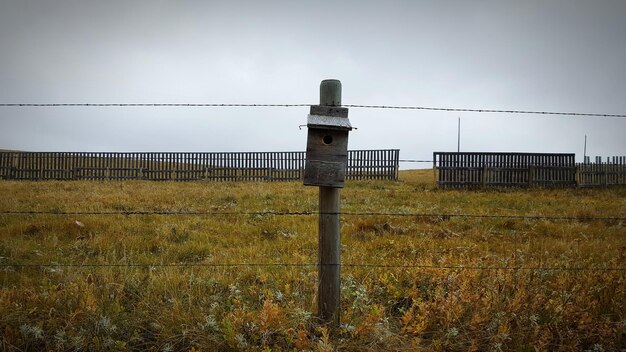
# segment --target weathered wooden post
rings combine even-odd
[[[437,165],[437,156],[436,152],[433,152],[433,174],[434,186],[438,186],[438,182]]]
[[[482,188],[486,188],[488,179],[488,167],[486,162],[484,162],[483,165],[481,175],[481,182]]]
[[[304,171],[304,185],[311,186],[319,186],[319,239],[318,262],[319,266],[318,309],[318,317],[323,323],[335,326],[339,326],[340,295],[340,188],[344,187],[347,163],[347,155],[348,133],[352,129],[348,116],[348,108],[341,108],[341,82],[337,80],[323,80],[320,85],[320,106],[311,106],[307,123],[308,131],[305,170]]]
[[[17,178],[17,171],[19,163],[19,154],[17,153],[13,153],[12,163],[10,171],[10,179],[14,179]]]

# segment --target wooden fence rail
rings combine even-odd
[[[289,181],[301,179],[305,161],[305,152],[143,152],[139,153],[119,152],[0,152],[0,179],[25,180],[120,180],[129,179],[186,181],[197,180],[228,181]],[[348,152],[347,178],[354,180],[376,179],[397,180],[399,163],[399,149],[387,149],[385,150],[354,150]]]

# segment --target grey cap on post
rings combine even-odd
[[[320,106],[341,106],[342,94],[342,86],[340,81],[336,79],[328,79],[322,81],[320,85]]]
[[[348,117],[348,109],[341,107],[341,100],[342,86],[340,81],[336,79],[327,79],[320,82],[320,105],[316,106],[311,106],[307,126],[310,128],[318,128],[342,130],[353,130]]]

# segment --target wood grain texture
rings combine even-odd
[[[329,187],[320,187],[319,192],[319,246],[318,250],[319,270],[318,305],[318,316],[322,322],[331,324],[335,326],[339,326],[340,318],[339,314],[340,300],[340,219],[339,215],[340,207],[340,189]]]

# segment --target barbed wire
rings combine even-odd
[[[121,263],[117,264],[103,263],[86,264],[62,263],[48,263],[44,264],[0,264],[0,267],[33,268],[64,267],[96,268],[107,267],[144,268],[175,267],[175,268],[196,267],[210,267],[227,268],[250,267],[308,267],[337,266],[353,268],[371,268],[404,269],[427,269],[450,270],[496,270],[519,271],[595,271],[599,272],[608,271],[626,271],[626,267],[559,267],[537,266],[522,267],[518,266],[497,266],[455,265],[436,265],[414,264],[384,264],[362,263],[329,264],[309,263],[173,263],[169,264],[163,263]]]
[[[408,159],[399,159],[398,162],[413,163],[432,163],[435,161],[431,160],[426,160]]]
[[[545,111],[527,110],[495,109],[482,109],[460,108],[433,107],[419,106],[403,106],[381,105],[371,105],[351,104],[341,105],[345,107],[360,108],[387,109],[412,110],[441,111],[448,112],[460,112],[483,113],[495,113],[518,114],[558,115],[569,116],[603,117],[625,118],[626,114],[614,114],[592,113],[568,112]]]
[[[591,221],[595,220],[600,221],[626,221],[626,217],[597,217],[575,216],[555,216],[533,215],[499,215],[477,214],[440,213],[387,213],[365,212],[341,212],[337,215],[360,216],[382,216],[405,217],[443,218],[451,218],[455,217],[466,218],[474,218],[483,219],[487,218],[492,219],[516,219],[539,220],[566,220],[587,221]]]
[[[307,107],[317,104],[306,104],[302,103],[294,104],[262,104],[230,103],[0,103],[0,107]],[[414,106],[384,105],[345,104],[341,107],[354,108],[378,109],[413,110],[453,112],[488,113],[522,114],[543,115],[577,116],[592,117],[626,118],[626,114],[587,113],[531,110],[497,109],[452,108],[446,107]]]
[[[308,107],[316,104],[270,104],[222,103],[0,103],[0,107]]]
[[[229,212],[197,211],[35,211],[5,210],[0,212],[0,214],[13,215],[28,215],[32,214],[53,215],[135,215],[183,215],[196,216],[201,215],[214,216],[219,216],[223,215],[228,216],[269,216],[273,215],[280,216],[286,216],[311,215],[320,214],[317,212],[306,211],[298,212],[278,212],[270,211],[248,212]]]
[[[502,219],[537,220],[595,221],[626,221],[626,217],[600,217],[578,216],[555,216],[543,215],[477,214],[453,213],[413,213],[391,212],[329,212],[307,211],[269,211],[247,212],[193,211],[58,211],[54,210],[48,211],[24,210],[0,210],[0,215],[101,215],[105,216],[110,215],[120,215],[124,216],[137,215],[187,216],[295,216],[328,215],[351,216],[380,216],[403,217],[434,218],[446,219],[453,218]]]
[[[138,267],[142,268],[161,267],[274,267],[306,267],[317,266],[320,264],[298,263],[173,263],[169,264],[159,263],[128,263],[112,264],[104,263],[84,264],[62,263],[51,263],[47,264],[0,264],[0,267],[36,267],[34,268],[43,267]]]

